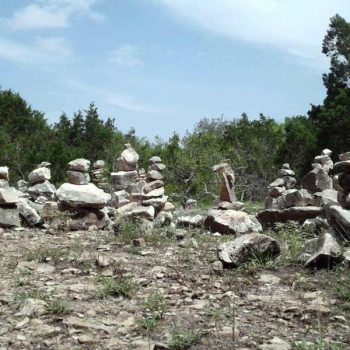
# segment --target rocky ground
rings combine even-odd
[[[166,229],[155,231],[145,236],[145,247],[140,240],[133,241],[144,234],[133,223],[127,222],[119,227],[119,232],[81,231],[72,232],[28,229],[4,230],[0,236],[0,349],[180,349],[348,349],[350,345],[349,321],[350,317],[350,275],[346,266],[330,271],[314,271],[305,269],[296,261],[303,248],[304,233],[285,226],[277,232],[269,232],[284,242],[285,253],[276,260],[270,261],[257,256],[247,265],[238,269],[222,271],[216,257],[217,246],[232,237],[207,235],[198,229],[182,231],[188,239],[178,244],[174,230]]]

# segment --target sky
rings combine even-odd
[[[239,117],[245,111],[253,120],[261,113],[280,121],[288,116],[306,114],[311,104],[320,104],[326,95],[322,82],[322,74],[328,70],[329,62],[321,53],[322,40],[327,30],[330,18],[337,13],[350,21],[350,0],[111,0],[0,0],[0,88],[18,91],[33,108],[44,112],[49,122],[54,124],[63,112],[72,117],[74,112],[85,109],[93,100],[103,118],[115,118],[117,127],[124,132],[134,127],[138,136],[145,136],[151,139],[157,135],[166,140],[176,131],[182,135],[201,119],[222,117],[228,120]]]

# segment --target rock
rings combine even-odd
[[[56,189],[55,186],[48,181],[45,181],[41,183],[38,183],[28,188],[27,191],[30,197],[35,200],[40,196],[44,196],[45,197],[49,200],[54,200],[55,196]]]
[[[295,190],[289,190],[283,197],[283,208],[297,207],[312,206],[316,204],[315,201],[313,194],[308,191],[309,190],[302,189],[298,190],[294,189]]]
[[[281,196],[284,192],[285,191],[285,187],[273,187],[269,189],[269,195],[272,197],[277,197]]]
[[[133,246],[138,247],[144,247],[146,246],[146,242],[145,242],[144,238],[140,237],[142,238],[133,239]]]
[[[18,208],[15,207],[11,207],[5,208],[0,207],[0,227],[3,228],[7,228],[20,227],[21,225]]]
[[[202,227],[204,223],[205,217],[202,215],[197,215],[193,216],[180,216],[177,220],[177,227]]]
[[[193,199],[190,198],[189,200],[188,198],[185,204],[185,210],[192,210],[196,208],[197,204],[197,200]]]
[[[148,171],[146,176],[147,176],[148,179],[153,180],[161,180],[163,177],[161,173],[159,171],[155,170],[151,170],[149,171]]]
[[[138,204],[134,202],[131,202],[121,207],[116,210],[117,215],[121,216],[122,217],[129,215],[132,211],[134,209],[138,206]]]
[[[137,164],[133,165],[128,164],[125,160],[124,158],[120,157],[116,159],[116,166],[118,171],[125,171],[127,172],[137,170]]]
[[[285,187],[287,190],[290,189],[294,188],[297,183],[297,179],[296,181],[295,177],[289,176],[284,176],[283,179],[284,179]]]
[[[234,210],[238,211],[244,208],[244,204],[241,202],[235,201],[237,202],[231,202],[233,203],[227,202],[220,202],[217,207],[222,210]]]
[[[341,262],[343,258],[342,255],[342,249],[341,247],[331,233],[326,232],[318,239],[316,250],[312,256],[308,260],[305,264],[306,267],[327,268],[331,268],[336,264]]]
[[[252,232],[259,232],[263,230],[259,222],[253,217],[244,212],[232,210],[225,210],[225,211],[213,209],[210,210],[206,219],[205,218],[204,227],[212,232],[216,232],[228,234],[244,234]]]
[[[73,208],[90,208],[101,209],[105,207],[108,200],[106,195],[103,190],[99,189],[95,185],[91,183],[86,185],[77,185],[65,183],[57,190],[56,195],[59,201],[63,204]]]
[[[325,191],[319,192],[314,193],[315,198],[319,205],[323,206],[326,204],[338,204],[338,200],[337,198],[338,194],[336,190],[330,189],[326,189]]]
[[[132,148],[130,144],[126,144],[125,146],[126,148],[121,154],[121,156],[128,164],[133,166],[137,165],[139,158],[139,156],[136,151]]]
[[[154,170],[159,172],[163,172],[166,168],[166,166],[164,164],[160,163],[155,163],[151,165],[150,164],[149,170]]]
[[[40,224],[42,220],[40,216],[27,199],[21,198],[17,206],[20,215],[28,225],[33,227]]]
[[[315,168],[303,177],[301,181],[301,187],[308,190],[312,192],[321,192],[324,190],[328,189],[332,189],[332,180],[329,176],[327,172],[321,168]]]
[[[9,188],[9,184],[8,181],[1,179],[0,180],[0,189],[5,189]]]
[[[284,179],[283,178],[279,178],[277,179],[273,182],[269,184],[269,186],[270,188],[275,187],[284,187],[285,185]]]
[[[148,220],[153,220],[155,216],[155,211],[154,207],[150,206],[138,206],[132,210],[131,214],[134,216],[136,216],[147,219]]]
[[[338,174],[339,173],[349,173],[350,171],[350,160],[343,160],[345,161],[341,161],[334,164],[334,170],[333,168],[334,173]]]
[[[117,208],[119,208],[126,204],[130,203],[128,191],[127,193],[125,190],[120,190],[122,191],[112,192],[111,199],[111,203],[112,207]]]
[[[282,165],[282,169],[290,169],[290,164],[289,163],[285,163]]]
[[[166,202],[163,208],[163,211],[168,212],[175,210],[175,206],[170,202]]]
[[[124,172],[126,171],[119,171],[111,174],[112,181],[113,187],[116,191],[124,190],[128,188],[128,186],[136,182],[138,178],[137,173],[137,171],[133,170],[135,171]]]
[[[22,192],[27,192],[28,186],[28,182],[24,180],[19,180],[17,183],[17,185],[18,189]]]
[[[344,153],[339,155],[339,159],[342,161],[349,161],[350,159],[350,152],[346,152]]]
[[[164,192],[164,187],[160,187],[162,188],[158,188],[147,193],[143,194],[143,197],[146,199],[157,197],[162,197],[164,195],[165,191]]]
[[[320,231],[324,229],[328,229],[329,227],[329,225],[326,218],[320,217],[314,217],[316,218],[304,220],[306,221],[302,224],[302,229],[309,232],[316,232]]]
[[[240,236],[232,241],[221,244],[218,249],[218,257],[225,267],[237,267],[257,257],[262,258],[269,258],[273,259],[279,255],[281,250],[279,244],[275,239],[263,234],[255,233],[250,233]]]
[[[283,167],[280,171],[280,176],[284,177],[285,176],[290,176],[294,177],[295,176],[295,172],[293,170],[287,169],[283,169]]]
[[[21,309],[16,315],[21,316],[30,316],[28,317],[35,316],[40,316],[46,313],[47,304],[44,300],[29,298],[23,302]]]
[[[290,344],[283,340],[277,337],[274,337],[274,338],[267,342],[259,346],[258,347],[259,350],[291,350],[292,348]]]
[[[154,156],[149,159],[149,162],[152,166],[152,164],[161,163],[161,158],[158,156]]]
[[[324,208],[311,206],[305,207],[293,207],[285,209],[266,209],[261,211],[257,214],[257,218],[263,227],[267,227],[274,223],[279,222],[286,222],[290,220],[293,221],[303,222],[307,219],[311,219],[324,214],[325,212]]]
[[[104,160],[98,160],[94,162],[93,165],[93,169],[101,169],[105,168],[106,165]]]
[[[84,209],[78,209],[75,215],[71,216],[67,222],[68,228],[73,231],[80,230],[87,230],[92,227],[94,227],[97,229],[103,229],[107,227],[110,221],[107,214],[101,210],[94,210],[89,208],[88,210]]]
[[[337,183],[340,187],[340,190],[350,191],[350,173],[342,173],[338,174],[336,179]],[[334,180],[333,181],[334,183]]]
[[[159,197],[147,199],[142,202],[142,204],[146,206],[151,205],[157,210],[160,211],[164,206],[167,201],[168,197],[169,196],[161,196],[163,197]]]
[[[7,181],[9,181],[9,168],[6,166],[1,166],[0,169],[0,179]]]
[[[329,149],[324,149],[321,153],[322,155],[329,156],[329,158],[332,154],[332,151]]]
[[[334,228],[335,232],[340,240],[346,241],[350,241],[350,211],[345,209],[338,205],[326,205],[325,210],[328,222],[331,227]]]
[[[223,271],[224,267],[222,262],[220,261],[216,261],[211,264],[211,270],[214,274],[219,275],[221,275]]]
[[[90,181],[90,175],[87,173],[76,171],[68,170],[66,173],[68,180],[69,183],[77,185],[85,185],[89,183]]]
[[[90,161],[82,158],[78,158],[78,159],[73,160],[68,163],[69,169],[69,170],[74,171],[85,172],[89,172],[90,166]]]
[[[230,165],[226,163],[222,163],[212,167],[212,171],[221,177],[220,201],[233,202],[237,201],[236,200],[236,196],[234,192],[234,188],[235,178],[234,172]]]
[[[49,168],[45,167],[41,167],[34,170],[28,175],[28,179],[31,184],[34,184],[46,181],[47,180],[48,182],[51,178],[51,173]]]
[[[154,190],[159,188],[164,187],[164,182],[160,180],[156,180],[145,184],[145,186],[143,188],[143,192],[147,194],[148,193]]]
[[[21,197],[25,196],[24,195],[22,192],[17,190],[13,187],[9,187],[7,188],[0,188],[0,205],[12,205],[18,203]]]
[[[170,212],[161,211],[156,217],[154,223],[154,227],[160,228],[165,226],[169,226],[171,224],[173,217],[172,213]]]

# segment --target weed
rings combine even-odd
[[[46,310],[47,308],[48,313],[55,315],[65,315],[71,312],[71,308],[69,304],[65,301],[59,298],[55,298],[57,299],[48,300]]]
[[[166,305],[164,295],[156,291],[148,295],[147,299],[146,300],[143,305],[143,306],[147,311],[151,313],[153,318],[158,319],[162,319],[166,309]]]
[[[174,328],[170,333],[171,337],[169,343],[169,345],[170,349],[175,350],[183,350],[188,349],[192,345],[198,341],[200,337],[198,333],[193,330],[189,329],[182,329]]]
[[[51,261],[55,264],[56,264],[62,259],[66,252],[60,248],[52,248],[44,246],[40,246],[37,250],[27,252],[24,257],[27,261],[31,261],[34,260],[40,263],[45,263]]]
[[[122,276],[119,276],[115,278],[109,277],[99,277],[98,280],[100,287],[97,291],[96,296],[102,299],[108,297],[124,297],[130,299],[132,296],[135,289],[134,285],[129,278],[126,278]]]

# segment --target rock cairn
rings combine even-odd
[[[162,172],[167,168],[162,162],[160,157],[156,156],[150,158],[147,172],[143,169],[139,169],[138,164],[139,156],[130,144],[126,144],[125,149],[117,160],[117,172],[111,173],[112,183],[114,190],[112,194],[111,203],[113,207],[117,208],[118,215],[131,215],[152,221],[161,214],[161,216],[171,216],[160,213],[163,212],[169,212],[175,208],[170,202],[167,202],[168,197],[164,194],[164,185]]]
[[[60,186],[56,193],[60,210],[66,212],[72,213],[67,223],[68,228],[72,230],[82,230],[87,229],[93,225],[100,229],[102,229],[106,227],[109,221],[106,213],[103,209],[106,207],[109,197],[104,191],[98,188],[92,183],[90,183],[89,168],[90,170],[90,161],[85,159],[79,158],[68,163],[69,168],[66,174],[69,183],[65,183]]]
[[[313,170],[308,173],[302,178],[301,183],[301,188],[308,190],[312,193],[321,192],[328,189],[332,189],[333,187],[332,183],[332,179],[329,175],[329,171],[333,168],[333,162],[331,158],[332,150],[326,149],[322,151],[321,155],[314,157],[314,163],[312,164]]]
[[[92,170],[92,182],[99,188],[105,191],[106,192],[110,192],[110,187],[108,182],[106,165],[104,160],[98,160],[93,163]]]
[[[30,199],[39,203],[43,203],[47,201],[54,201],[56,189],[54,185],[50,183],[51,177],[51,173],[50,168],[51,164],[48,162],[42,162],[28,176],[28,181],[27,183],[22,180],[18,182],[18,187],[29,195]]]
[[[297,182],[294,171],[290,167],[289,163],[284,163],[282,167],[279,172],[280,177],[270,184],[268,188],[268,196],[265,200],[265,207],[268,209],[283,209],[284,205],[284,202],[281,197],[291,191],[295,186]]]

